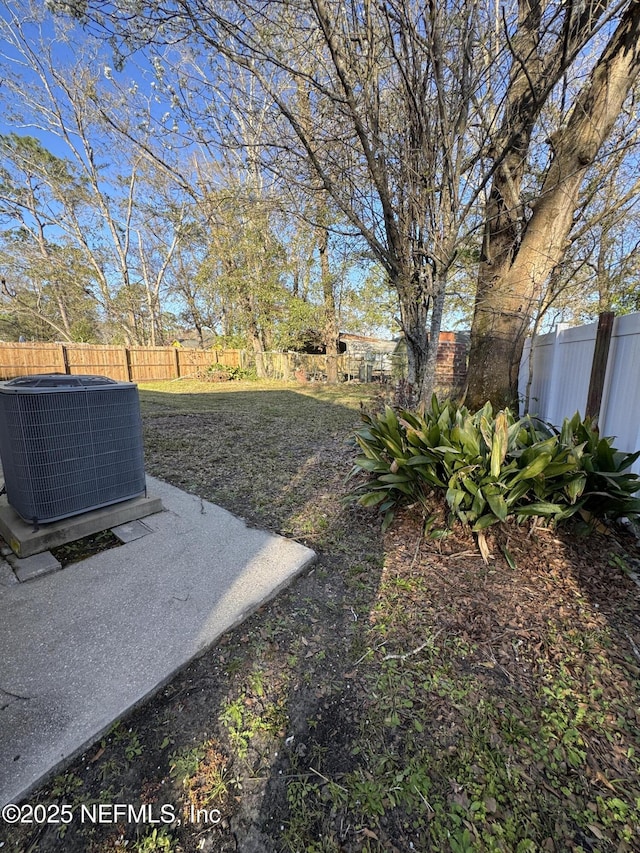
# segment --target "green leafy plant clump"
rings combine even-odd
[[[565,420],[560,431],[532,416],[517,418],[508,408],[494,414],[489,402],[475,414],[450,400],[440,404],[434,396],[428,410],[413,412],[386,407],[380,415],[362,414],[366,426],[355,434],[361,451],[349,476],[366,471],[370,476],[352,491],[348,497],[364,506],[377,506],[384,516],[384,527],[388,527],[399,504],[419,503],[427,512],[433,508],[433,491],[443,492],[449,511],[449,525],[458,519],[477,533],[508,518],[540,517],[559,523],[580,512],[586,517],[611,518],[640,515],[640,478],[629,470],[640,454],[617,452],[610,437],[602,437],[591,419],[582,420],[578,413]]]
[[[199,372],[199,378],[205,381],[221,382],[245,380],[255,380],[257,376],[255,368],[243,368],[239,366],[232,366],[219,363],[214,363],[204,370]]]

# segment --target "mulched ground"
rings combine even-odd
[[[438,544],[423,538],[421,521],[405,512],[386,535],[385,566],[380,585],[382,607],[370,621],[389,622],[390,586],[402,589],[397,605],[404,614],[394,620],[394,630],[384,634],[383,660],[400,660],[407,668],[423,654],[419,640],[432,637],[437,648],[459,647],[447,660],[455,667],[450,678],[467,684],[464,700],[455,700],[455,690],[440,691],[424,684],[427,713],[420,719],[434,749],[461,755],[462,761],[450,763],[451,777],[439,780],[439,796],[463,815],[462,826],[469,827],[469,850],[492,849],[470,810],[473,784],[465,785],[466,766],[499,756],[522,789],[516,798],[485,796],[493,820],[504,825],[528,804],[538,814],[531,827],[540,832],[529,850],[640,850],[639,811],[632,818],[621,805],[616,831],[606,807],[624,793],[625,801],[640,806],[638,755],[640,724],[640,586],[628,576],[640,567],[638,540],[631,532],[593,533],[587,537],[579,524],[560,530],[521,528],[509,523],[487,536],[493,557],[484,564],[469,534],[459,528]],[[398,821],[390,834],[376,832],[382,849],[405,849],[411,837],[398,831]],[[468,849],[437,845],[425,834],[414,839],[414,849]],[[501,553],[507,547],[513,568]],[[476,768],[481,783],[485,772]]]

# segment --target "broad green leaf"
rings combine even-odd
[[[596,454],[599,467],[604,468],[610,471],[615,470],[615,462],[611,446],[609,442],[606,438],[602,438],[599,442],[596,449]]]
[[[523,479],[532,479],[542,473],[552,459],[551,453],[547,452],[542,452],[542,453],[517,474],[511,482],[512,485]]]
[[[560,476],[567,473],[576,471],[577,466],[575,461],[569,462],[552,462],[545,468],[544,473],[546,478]]]
[[[381,491],[369,492],[361,496],[358,500],[359,504],[365,507],[374,506],[382,502],[387,496],[387,490],[379,490]]]
[[[517,515],[548,517],[555,515],[563,511],[563,507],[556,503],[552,503],[543,501],[539,501],[517,509]]]
[[[412,457],[408,459],[406,464],[409,466],[426,465],[435,465],[437,459],[433,456],[421,454],[421,455],[412,456]]]
[[[504,544],[501,549],[510,568],[513,570],[517,569],[516,563],[512,555],[508,549]]]
[[[485,494],[486,500],[492,512],[500,521],[504,521],[508,514],[508,509],[507,504],[504,498],[501,494],[491,494],[487,491]]]
[[[416,466],[414,469],[421,479],[423,479],[430,484],[437,487],[444,488],[446,487],[446,483],[441,480],[432,469],[428,467]]]
[[[462,480],[462,484],[469,493],[474,496],[477,492],[479,487],[470,477],[464,477]]]
[[[395,457],[404,457],[404,452],[401,444],[395,441],[391,437],[386,437],[384,443],[385,445],[384,450],[391,455]]]
[[[487,448],[491,448],[492,446],[493,434],[490,423],[485,415],[481,415],[479,425],[480,432]]]
[[[499,522],[501,520],[492,514],[485,514],[479,518],[475,523],[472,528],[473,532],[477,532],[486,529],[486,528]]]
[[[435,447],[439,444],[440,440],[440,429],[437,424],[433,424],[429,429],[426,438],[426,443],[428,447]]]
[[[424,425],[423,419],[413,413],[403,409],[399,414],[398,419],[399,423],[405,427],[417,431],[421,429]]]
[[[530,446],[525,449],[521,456],[521,461],[525,466],[536,460],[540,455],[545,452],[550,454],[551,458],[556,450],[558,443],[557,435],[543,441],[537,440]]]
[[[454,512],[458,509],[464,500],[466,494],[464,490],[451,487],[447,489],[446,498],[447,503]]]
[[[431,399],[431,413],[436,420],[440,416],[441,412],[440,406],[439,406],[436,394],[434,392]]]
[[[582,494],[586,485],[587,479],[584,474],[578,476],[565,485],[565,491],[571,503],[573,505]]]
[[[572,425],[572,420],[565,418],[562,424],[560,432],[560,440],[563,445],[567,446],[571,446],[573,442],[574,429]]]
[[[471,510],[477,518],[481,515],[485,508],[487,502],[483,493],[482,489],[478,489],[475,494],[472,501]]]
[[[451,425],[451,421],[450,412],[448,408],[444,408],[437,420],[437,424],[441,431],[449,431]]]
[[[389,509],[385,514],[382,524],[381,528],[382,534],[386,531],[392,522],[394,518],[394,509]]]
[[[477,431],[470,423],[466,423],[463,427],[459,429],[459,438],[463,448],[468,457],[474,458],[480,455],[480,449],[479,436]]]
[[[491,446],[491,472],[492,476],[497,478],[499,476],[501,467],[506,457],[508,442],[508,431],[507,420],[504,412],[499,412],[495,420],[494,429]]]
[[[487,420],[493,419],[493,409],[491,404],[488,400],[484,405],[479,411],[479,414]]]
[[[366,458],[362,457],[356,459],[354,464],[365,471],[374,472],[382,472],[388,470],[388,465],[381,461],[371,458]]]
[[[640,458],[640,451],[633,453],[625,453],[617,451],[613,454],[615,471],[620,472],[625,471],[633,465],[638,458]]]
[[[555,516],[555,520],[559,522],[569,518],[575,514],[580,510],[583,505],[583,502],[579,502],[574,505],[568,506],[563,510]]]
[[[424,443],[422,439],[420,434],[416,431],[412,429],[408,429],[406,432],[406,437],[407,441],[411,446],[416,447],[421,447]]]

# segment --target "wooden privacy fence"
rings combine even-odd
[[[241,350],[200,350],[172,347],[144,347],[104,346],[80,344],[0,342],[0,378],[6,380],[17,376],[41,373],[92,374],[106,376],[119,381],[141,382],[155,380],[168,380],[191,376],[216,364],[232,367],[245,367],[246,354]]]
[[[552,332],[527,340],[520,367],[519,391],[523,409],[559,427],[565,417],[570,417],[576,412],[597,416],[601,435],[616,436],[615,446],[621,451],[632,452],[640,448],[640,312],[614,318],[607,314],[601,315],[600,322],[573,328],[558,328]],[[631,469],[640,474],[640,458]]]
[[[206,350],[168,346],[160,347],[126,346],[58,343],[34,343],[0,342],[0,379],[6,380],[22,375],[41,373],[55,373],[104,375],[119,381],[143,382],[157,380],[170,380],[198,376],[217,365],[244,369],[256,367],[256,356],[240,349]],[[383,350],[369,349],[349,351],[337,357],[338,378],[344,381],[394,381],[406,376],[407,368],[406,346]],[[268,378],[290,380],[303,379],[323,381],[328,373],[327,356],[288,352],[266,352],[257,357],[260,361],[260,374]],[[464,333],[442,332],[440,336],[436,372],[436,385],[443,393],[460,388],[465,383],[468,336]]]
[[[138,382],[184,378],[196,375],[216,366],[247,368],[255,365],[255,359],[243,350],[203,350],[177,347],[105,346],[82,344],[0,342],[0,379],[6,380],[17,376],[41,373],[93,374],[107,376],[116,380]],[[320,380],[327,376],[327,356],[285,352],[267,352],[260,355],[264,375],[274,379],[294,379],[302,373],[307,379]],[[374,361],[363,371],[363,358],[343,354],[338,357],[338,372],[346,379],[358,379],[365,381],[382,378],[386,370]]]

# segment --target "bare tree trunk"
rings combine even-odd
[[[427,331],[427,325],[429,318],[429,299],[422,286],[416,281],[416,277],[409,273],[392,281],[398,294],[399,302],[401,327],[405,337],[407,346],[408,371],[407,378],[408,383],[420,394],[427,375],[427,367],[429,351],[429,343]]]
[[[156,345],[156,332],[155,307],[153,297],[149,289],[147,287],[146,292],[147,309],[149,314],[149,333],[148,340],[150,346],[155,347]]]
[[[194,323],[198,336],[199,343],[201,349],[204,349],[204,341],[203,330],[202,326],[198,323]]]
[[[251,293],[243,293],[242,298],[246,314],[246,320],[248,328],[248,332],[255,359],[257,377],[261,379],[266,378],[267,374],[264,356],[265,349],[263,337],[255,317],[253,299]]]
[[[567,125],[551,139],[555,155],[516,254],[506,271],[498,270],[498,276],[479,287],[473,323],[469,370],[474,379],[467,401],[471,407],[479,407],[488,399],[496,405],[513,404],[517,397],[518,370],[525,338],[531,319],[534,305],[553,270],[562,260],[578,203],[580,187],[586,171],[593,162],[602,144],[612,129],[630,89],[640,70],[640,2],[631,4],[592,73],[590,80],[577,99]]]
[[[318,246],[320,261],[320,272],[322,284],[324,308],[323,340],[326,350],[327,382],[331,384],[337,383],[338,379],[337,359],[339,354],[339,332],[337,323],[334,286],[330,270],[328,252],[329,232],[327,228],[320,228]]]
[[[68,340],[72,341],[73,337],[67,306],[63,297],[62,290],[56,281],[53,287],[56,304],[58,308],[63,327]]]
[[[431,313],[429,343],[424,373],[420,387],[419,399],[427,403],[435,390],[437,382],[437,361],[439,342],[445,299],[446,280],[435,280],[435,293]]]

